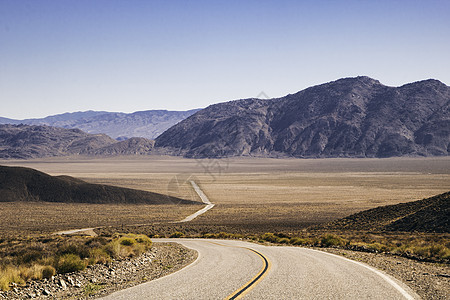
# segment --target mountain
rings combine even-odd
[[[97,111],[91,111],[68,113],[61,114],[38,119],[32,119],[18,120],[3,118],[0,117],[0,124],[14,124],[43,125],[67,128],[77,128],[92,134],[104,133],[113,138],[122,140],[133,137],[140,137],[153,139],[170,127],[198,111],[198,109],[185,111],[152,110],[135,112],[130,114],[113,112]]]
[[[89,154],[105,156],[124,155],[147,155],[151,154],[154,148],[154,140],[151,140],[143,138],[138,138],[134,137],[136,138],[132,138],[112,144],[106,146],[92,151],[91,150]]]
[[[68,129],[46,126],[22,125],[0,125],[0,158],[12,158],[21,159],[43,157],[80,154],[85,155],[89,154],[92,150],[104,147],[118,142],[104,134],[88,134],[78,129]]]
[[[422,200],[394,205],[384,206],[360,212],[345,218],[335,221],[322,227],[326,229],[343,230],[360,230],[383,231],[397,231],[410,232],[414,231],[423,232],[429,232],[450,233],[450,192],[449,192]]]
[[[426,80],[404,85],[400,87],[390,87],[368,77],[361,76],[354,78],[346,78],[316,86],[280,98],[264,100],[258,99],[243,99],[212,105],[204,109],[175,125],[156,138],[155,147],[164,147],[174,154],[197,158],[239,156],[306,157],[375,157],[448,155],[450,150],[450,87],[436,80]]]
[[[180,199],[178,198],[150,192],[112,186],[96,184],[91,184],[75,178],[67,176],[52,176],[30,168],[0,166],[0,202],[14,202],[18,201],[27,202],[35,201],[73,203],[102,203],[165,204],[201,204],[198,202]]]

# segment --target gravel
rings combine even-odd
[[[113,261],[107,264],[100,264],[89,266],[84,271],[64,274],[58,274],[51,279],[47,279],[27,282],[27,286],[21,287],[15,285],[10,291],[0,292],[0,299],[89,299],[101,297],[119,290],[123,289],[167,275],[180,269],[194,261],[197,257],[197,252],[175,243],[154,243],[151,250],[137,257],[120,261]]]
[[[450,266],[446,264],[430,263],[417,261],[406,258],[379,253],[371,253],[359,252],[347,250],[331,248],[316,248],[319,250],[341,255],[353,260],[360,261],[378,269],[405,283],[421,297],[424,299],[450,299]]]

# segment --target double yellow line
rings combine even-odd
[[[269,259],[259,252],[253,249],[245,247],[226,245],[209,241],[211,243],[222,246],[229,247],[240,248],[248,250],[253,252],[259,256],[263,262],[263,266],[261,270],[251,279],[241,287],[235,291],[225,298],[225,300],[241,299],[262,280],[267,274],[271,267],[271,263]]]

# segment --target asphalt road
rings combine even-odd
[[[174,223],[179,223],[192,221],[193,219],[202,214],[206,212],[215,206],[215,204],[211,203],[209,199],[195,182],[191,180],[190,182],[195,191],[198,195],[202,201],[202,202],[206,204],[206,206],[202,209],[189,216],[182,220]]]
[[[417,295],[403,284],[379,271],[361,263],[349,260],[345,258],[315,250],[297,247],[271,246],[264,246],[241,241],[221,240],[186,239],[163,239],[159,241],[176,241],[199,252],[199,258],[187,267],[177,272],[162,278],[111,294],[103,299],[229,299],[233,297],[247,299],[405,299],[420,299]],[[242,289],[249,285],[248,289]]]

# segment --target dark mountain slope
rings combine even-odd
[[[129,203],[138,204],[201,204],[196,202],[150,192],[105,185],[91,184],[75,178],[67,176],[52,176],[29,168],[0,166],[0,202],[31,201],[74,203]]]
[[[328,229],[343,230],[363,230],[380,231],[429,232],[450,233],[450,191],[449,192],[422,200],[394,205],[384,206],[364,211],[339,220],[335,221],[323,226]]]
[[[405,85],[401,87],[388,87],[373,79],[365,77],[343,79],[309,88],[291,95],[271,100],[247,99],[212,105],[170,128],[156,139],[156,147],[166,147],[176,153],[191,157],[218,157],[248,155],[308,157],[383,157],[413,155],[448,155],[450,147],[450,116],[449,112],[450,96],[450,88],[436,80],[428,80]]]

